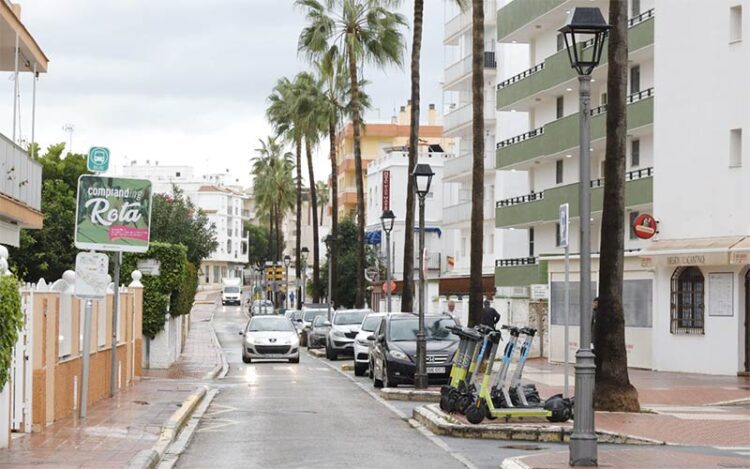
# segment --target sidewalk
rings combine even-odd
[[[43,432],[17,435],[11,442],[10,448],[0,450],[0,467],[27,468],[51,467],[60,468],[87,468],[122,467],[141,450],[148,449],[158,440],[162,426],[201,382],[201,378],[221,364],[221,355],[214,342],[209,319],[214,308],[209,305],[196,305],[191,313],[191,327],[182,356],[169,370],[144,370],[145,377],[133,386],[119,393],[112,399],[105,399],[91,406],[86,420],[82,421],[75,417],[62,419],[47,427]]]

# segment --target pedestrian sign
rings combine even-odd
[[[107,171],[109,166],[110,156],[109,148],[101,147],[91,147],[89,151],[87,162],[87,169],[92,172],[102,173]]]

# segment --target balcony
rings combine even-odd
[[[32,159],[24,150],[0,133],[0,197],[10,199],[7,203],[0,204],[0,216],[11,219],[22,227],[31,228],[42,228],[42,217],[40,213],[33,214],[29,213],[29,209],[39,212],[41,208],[42,166]]]
[[[501,9],[497,11],[497,38],[499,42],[505,42],[505,38],[518,30],[534,21],[541,16],[560,6],[568,0],[514,0]]]
[[[469,103],[460,106],[446,114],[444,117],[444,136],[447,137],[456,136],[449,134],[466,126],[470,126],[472,122],[473,105]],[[495,114],[494,103],[487,100],[484,101],[484,118],[485,122],[494,122],[496,117]]]
[[[496,205],[496,227],[505,228],[557,221],[559,217],[559,206],[564,203],[570,203],[570,218],[579,217],[579,202],[578,197],[579,183],[575,183],[548,189],[524,196],[498,201]],[[653,167],[626,172],[625,195],[625,202],[628,207],[651,204],[653,200]],[[602,208],[604,179],[591,180],[591,213],[600,212]]]
[[[459,13],[445,23],[445,33],[444,44],[450,44],[455,42],[460,34],[470,30],[472,23],[472,10],[470,1],[469,6],[465,11]],[[484,0],[485,25],[490,25],[495,23],[495,13],[497,9],[495,0]]]
[[[443,225],[447,227],[447,226],[463,224],[468,226],[471,220],[472,201],[468,200],[449,206],[443,208]],[[494,205],[492,201],[486,200],[483,209],[485,220],[484,222],[491,221],[493,206]],[[470,197],[470,191],[468,191]]]
[[[428,271],[441,271],[441,252],[429,252],[428,250],[426,262]],[[419,271],[419,263],[420,257],[418,253],[414,257],[414,267],[415,271]]]
[[[501,259],[495,261],[495,285],[501,287],[513,287],[528,286],[532,284],[547,284],[547,262],[535,257],[527,258]]]
[[[558,154],[570,149],[577,148],[579,144],[579,113],[574,113],[526,133],[500,142],[496,145],[496,169],[503,169],[528,163],[540,157]],[[631,130],[653,124],[653,105],[654,87],[631,95],[627,99],[627,129]],[[606,131],[606,106],[601,106],[592,110],[591,129],[591,136],[592,142],[605,137]]]
[[[449,89],[458,83],[472,76],[472,55],[468,55],[462,59],[446,68],[444,80],[446,84],[445,89]],[[484,69],[495,71],[497,67],[495,52],[493,51],[484,51]]]
[[[454,181],[463,177],[470,177],[472,173],[473,159],[473,153],[469,152],[461,155],[455,156],[445,160],[444,166],[443,181],[448,182]],[[484,163],[486,173],[490,173],[495,171],[495,154],[492,148],[486,149]]]
[[[518,105],[521,100],[530,100],[538,94],[576,79],[575,71],[571,67],[567,52],[564,48],[552,55],[543,62],[501,82],[497,86],[497,109],[502,111],[513,105]],[[638,51],[654,44],[654,8],[629,20],[630,28],[628,32],[629,53],[631,56]],[[607,46],[605,41],[604,50],[601,60],[601,66],[605,65],[608,61]],[[599,74],[605,74],[604,68],[600,66],[597,70]],[[582,47],[590,47],[589,43],[584,43]],[[520,105],[521,110],[525,109],[524,105]],[[514,4],[520,0],[514,0]]]

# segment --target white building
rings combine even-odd
[[[444,181],[453,183],[445,193],[442,227],[445,231],[443,252],[450,260],[445,276],[450,279],[441,288],[441,294],[466,295],[469,289],[470,249],[471,187],[473,151],[472,122],[472,10],[461,11],[453,2],[446,2],[446,17],[444,43],[446,64],[443,87],[445,104],[444,135],[456,139],[455,153],[445,161]],[[495,292],[494,277],[495,259],[524,248],[526,244],[526,232],[495,228],[495,201],[528,190],[525,176],[507,171],[496,171],[495,160],[496,135],[505,128],[516,129],[523,124],[523,116],[496,112],[495,89],[499,72],[498,51],[510,58],[518,54],[517,50],[497,51],[496,0],[485,0],[485,26],[484,76],[485,80],[484,118],[485,130],[484,225],[483,268],[485,291],[491,295]]]
[[[185,196],[191,200],[195,206],[203,210],[208,218],[208,223],[215,227],[217,247],[201,264],[199,271],[201,284],[220,284],[224,277],[242,277],[242,270],[248,261],[247,236],[243,226],[244,222],[251,219],[251,214],[247,207],[247,202],[250,197],[237,185],[227,184],[228,174],[222,173],[206,175],[199,178],[194,175],[192,167],[181,165],[159,165],[157,161],[152,164],[148,161],[140,165],[133,161],[130,165],[124,166],[122,174],[126,177],[144,178],[152,181],[154,193],[171,193],[174,185],[182,190]]]

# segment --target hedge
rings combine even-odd
[[[197,269],[189,260],[186,265],[184,281],[177,291],[176,295],[172,297],[170,312],[173,316],[188,314],[191,311],[198,285],[198,274]]]
[[[23,317],[21,309],[21,302],[18,283],[15,277],[11,275],[4,275],[0,274],[0,390],[2,390],[7,382],[12,359],[13,348],[17,342],[19,330],[23,327]]]
[[[126,254],[123,260],[122,271],[124,276],[130,276],[133,270],[137,270],[137,261],[144,259],[154,259],[160,261],[160,276],[144,275],[141,281],[144,287],[143,334],[152,339],[164,329],[165,322],[164,317],[174,297],[183,285],[186,278],[187,250],[184,245],[167,243],[151,242],[148,252],[135,254]]]

